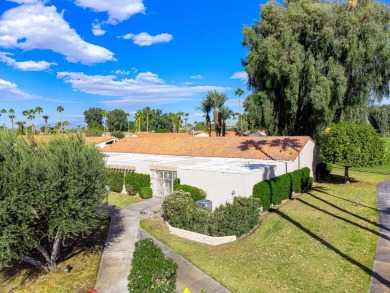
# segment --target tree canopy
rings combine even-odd
[[[296,1],[287,1],[284,6],[273,0],[262,6],[260,21],[251,27],[245,27],[243,43],[250,51],[243,63],[249,76],[248,83],[254,94],[250,98],[257,107],[247,108],[251,112],[255,110],[261,117],[257,119],[258,127],[262,128],[266,126],[271,134],[296,135],[309,135],[316,138],[331,122],[345,121],[351,123],[359,123],[365,120],[368,101],[372,99],[380,100],[389,96],[390,67],[389,28],[390,13],[388,7],[373,0],[331,2],[320,2],[312,0],[300,0]]]
[[[71,136],[59,138],[53,138],[47,143],[29,140],[4,131],[0,133],[0,268],[11,265],[12,260],[23,260],[46,271],[55,266],[60,256],[61,246],[65,243],[70,244],[76,237],[88,235],[100,222],[102,215],[101,204],[105,193],[106,171],[102,154],[92,145],[86,145],[81,136]]]
[[[328,163],[336,163],[345,167],[345,176],[346,182],[349,182],[349,176],[348,171],[350,167],[368,167],[382,164],[385,157],[385,142],[375,130],[371,126],[367,125],[348,124],[343,122],[338,124],[333,124],[327,129],[323,133],[321,137],[321,159]]]
[[[102,125],[103,121],[102,109],[101,108],[97,108],[93,107],[92,108],[88,108],[88,109],[84,111],[84,115],[86,124],[89,126],[94,122],[98,123],[98,124]]]
[[[119,109],[115,109],[109,112],[108,111],[107,126],[109,131],[126,131],[128,127],[127,116],[127,115],[123,110]]]

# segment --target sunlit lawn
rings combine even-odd
[[[108,199],[109,205],[112,205],[117,207],[122,208],[135,203],[142,201],[142,198],[138,196],[131,196],[127,194],[120,193],[110,192]]]
[[[378,237],[378,218],[375,187],[377,183],[390,179],[390,153],[387,164],[381,167],[351,170],[350,175],[355,182],[348,185],[337,183],[318,183],[313,190],[290,202],[264,219],[255,233],[236,242],[215,247],[192,242],[169,234],[162,222],[155,219],[144,220],[141,224],[145,230],[180,254],[233,292],[368,292]],[[342,175],[344,169],[336,167],[332,173]],[[334,181],[343,181],[342,177],[333,176]],[[385,141],[390,149],[390,139]],[[359,200],[359,205],[355,206],[355,200]]]

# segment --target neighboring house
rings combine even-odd
[[[110,145],[118,141],[118,139],[114,137],[84,137],[84,139],[86,142],[87,143],[91,143],[95,144],[98,148],[102,149],[109,145]]]
[[[187,184],[203,189],[207,194],[207,199],[211,200],[214,207],[231,201],[234,196],[251,196],[253,185],[260,181],[264,180],[308,166],[312,170],[315,163],[314,153],[315,143],[308,137],[207,137],[202,138],[179,136],[166,136],[157,134],[154,136],[125,138],[112,145],[108,146],[102,150],[106,156],[107,166],[122,166],[134,170],[138,173],[150,174],[152,187],[154,196],[165,196],[173,192],[173,181],[176,177],[180,178],[182,184]]]

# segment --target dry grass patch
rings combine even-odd
[[[127,194],[112,192],[109,193],[108,199],[109,205],[115,206],[119,208],[122,208],[135,203],[139,202],[143,200],[141,197],[137,196],[131,196]]]

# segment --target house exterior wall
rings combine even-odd
[[[314,152],[315,146],[314,142],[310,140],[307,143],[304,147],[301,152],[295,160],[289,164],[288,165],[287,172],[290,172],[307,167],[311,170],[310,174],[313,178],[313,171],[315,168],[317,160],[314,157]]]

